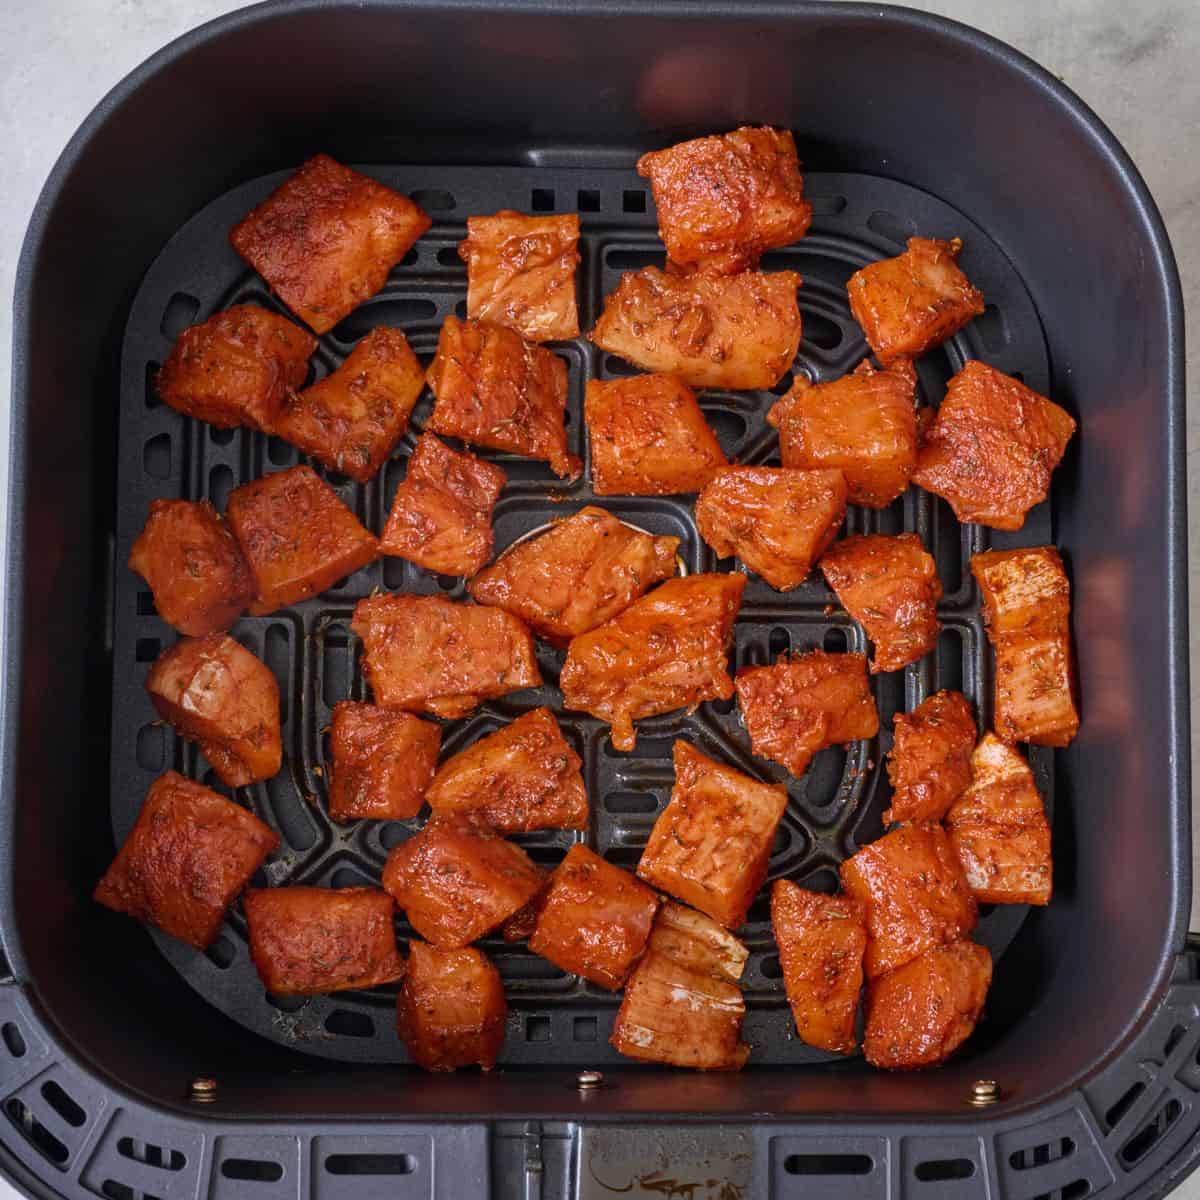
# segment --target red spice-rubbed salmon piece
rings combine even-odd
[[[196,639],[183,639],[163,652],[150,671],[144,683],[159,716],[173,725],[183,736],[196,739],[217,774],[228,787],[239,787],[277,775],[282,761],[279,690],[273,672],[253,654],[227,635],[219,633]]]
[[[428,570],[442,574],[471,576],[488,562],[493,550],[492,514],[507,479],[503,469],[466,451],[455,451],[428,432],[421,435],[409,460],[405,477],[398,486],[380,543],[381,553],[406,559]]]
[[[972,1034],[981,1014],[992,975],[991,956],[985,947],[964,940],[930,948],[915,959],[868,984],[864,1041],[864,1055],[873,1066],[888,1069],[912,1069],[935,1065],[949,1057]]]
[[[433,816],[419,833],[392,849],[383,871],[383,885],[403,910],[416,933],[443,949],[464,946],[485,935],[525,905],[542,888],[542,873],[521,849],[466,813]]]
[[[916,237],[908,239],[906,251],[897,257],[872,262],[854,274],[846,285],[851,311],[880,362],[886,365],[900,358],[913,359],[948,338],[985,309],[983,297],[956,264],[962,248],[961,239],[941,240]]]
[[[825,578],[851,616],[862,624],[875,646],[871,672],[899,670],[934,650],[941,627],[936,607],[944,591],[933,560],[916,533],[907,532],[896,535],[851,535],[832,546],[819,562]]]
[[[431,218],[405,196],[321,153],[308,160],[232,230],[229,238],[236,251],[266,280],[275,294],[317,333],[324,333],[382,288],[388,274],[432,223]]]
[[[317,340],[284,317],[256,305],[235,305],[182,332],[157,377],[157,391],[164,402],[179,411],[223,429],[244,426],[270,433],[289,393],[304,384]]]
[[[973,522],[1008,531],[1022,528],[1028,510],[1047,498],[1052,476],[1077,426],[1067,411],[1011,377],[980,361],[970,361],[952,378],[932,424],[924,432],[917,467],[912,478],[921,487],[946,499],[961,522]]]
[[[580,227],[579,214],[532,216],[505,209],[490,216],[468,217],[467,236],[457,247],[468,268],[467,311],[469,318],[487,320],[509,327],[530,342],[572,339],[580,333],[576,302],[575,274],[580,259],[577,247]]]
[[[486,699],[542,684],[531,635],[519,620],[503,610],[451,602],[442,597],[396,594],[371,596],[356,604],[351,628],[364,642],[364,670],[376,701],[383,706],[428,713],[448,719],[464,716]]]
[[[796,298],[801,276],[791,271],[768,273],[746,271],[736,275],[678,274],[649,268],[624,274],[617,288],[605,298],[604,309],[588,337],[599,347],[647,371],[672,373],[694,388],[761,389],[773,388],[792,366],[801,340],[801,317]]]
[[[700,491],[727,461],[690,387],[675,375],[649,374],[620,379],[588,381],[585,402],[585,416],[591,444],[593,488],[597,495],[665,495]]]
[[[326,765],[330,818],[340,822],[358,819],[397,820],[411,818],[419,813],[436,768],[441,742],[441,727],[408,713],[347,700],[334,705],[330,727],[331,762]]]
[[[424,386],[424,371],[401,330],[378,326],[360,340],[339,368],[304,391],[289,391],[272,431],[329,467],[363,483],[373,478],[408,427],[410,415]]]
[[[767,422],[779,430],[782,465],[786,468],[840,470],[844,474],[850,503],[873,508],[885,508],[905,491],[917,463],[915,400],[916,375],[910,363],[902,360],[886,370],[877,371],[865,360],[854,372],[831,382],[814,385],[798,373],[790,391],[768,411]]]
[[[897,713],[894,718],[894,743],[887,760],[888,775],[893,791],[891,807],[882,815],[885,822],[940,820],[971,781],[971,756],[974,749],[977,731],[970,703],[959,691],[939,691],[929,697],[910,713]]]
[[[679,538],[653,535],[626,525],[604,509],[588,505],[575,515],[552,525],[548,530],[512,547],[470,581],[467,589],[479,603],[505,609],[524,621],[539,636],[560,645],[616,616],[655,584],[674,575]]]
[[[869,980],[896,969],[934,946],[965,937],[977,923],[977,908],[956,856],[942,827],[934,822],[902,826],[865,847],[841,864],[841,880],[846,893],[865,904],[868,941],[864,965]]]
[[[231,529],[208,501],[153,500],[146,523],[133,546],[127,564],[149,584],[159,616],[183,633],[193,637],[229,629],[254,597],[254,585],[248,567]]]
[[[216,938],[226,911],[269,853],[279,845],[278,835],[249,811],[171,770],[153,783],[135,825],[94,892],[94,898],[106,907],[135,917],[201,950]]]
[[[745,1006],[739,982],[749,950],[736,938],[709,917],[669,901],[661,906],[651,931],[646,953],[629,978],[609,1043],[621,1053],[635,1059],[709,1070],[737,1070],[745,1063],[751,1048],[740,1039]]]
[[[808,891],[780,878],[771,887],[771,926],[779,951],[785,989],[800,1038],[809,1045],[835,1053],[850,1053],[856,1044],[854,1028],[863,976],[862,962],[867,940],[864,905],[848,896],[831,896]]]
[[[642,155],[637,164],[638,173],[650,180],[658,216],[659,230],[672,262],[682,265],[696,264],[706,271],[729,273],[754,265],[766,250],[790,244],[804,237],[812,220],[812,207],[803,199],[803,182],[792,132],[783,129],[744,126],[726,134],[694,139]]]
[[[702,574],[669,580],[637,601],[611,621],[571,640],[559,679],[566,707],[589,712],[611,724],[613,746],[630,751],[636,743],[633,720],[732,695],[733,683],[727,672],[727,648],[746,580],[741,574]]]
[[[847,495],[845,479],[840,470],[806,470],[783,468],[733,466],[719,470],[698,497],[695,511],[697,527],[704,540],[721,557],[735,556],[777,590],[787,591],[799,586],[831,543],[845,518]]]
[[[1076,702],[1076,683],[1069,624],[1070,585],[1057,550],[1052,545],[1018,550],[985,552],[972,556],[971,570],[982,592],[984,623],[996,653],[994,729],[997,735],[1007,742],[1023,741],[1059,747],[1068,746],[1079,729],[1080,719]]]
[[[587,796],[581,773],[582,761],[564,738],[554,714],[544,706],[523,715],[450,758],[438,770],[425,796],[435,813],[470,811],[504,834],[550,828],[586,829],[589,813]]]
[[[402,979],[406,967],[397,949],[394,930],[394,904],[387,892],[371,887],[335,889],[299,886],[248,890],[244,899],[251,956],[267,991],[275,995],[314,995],[351,989],[370,988]]]
[[[249,611],[260,616],[320,594],[379,556],[377,539],[367,531],[334,491],[308,466],[300,465],[269,475],[235,489],[228,498],[227,517],[255,580],[256,597]]]
[[[819,649],[807,653],[782,657],[770,666],[745,668],[738,672],[735,683],[739,706],[755,754],[783,764],[794,776],[801,777],[817,750],[875,736],[879,729],[878,712],[868,683],[866,657],[860,654],[831,654]]]
[[[971,759],[972,781],[946,815],[947,832],[973,894],[980,903],[1049,904],[1053,877],[1051,832],[1033,774],[1021,753],[989,733],[980,742]]]
[[[527,342],[509,328],[486,321],[461,321],[450,315],[442,326],[436,355],[428,370],[427,380],[436,400],[434,411],[425,429],[474,444],[548,462],[556,476],[577,479],[583,464],[567,450],[565,415],[568,393],[567,363],[549,349]]]
[[[613,865],[583,845],[576,842],[553,873],[528,947],[561,968],[614,991],[620,988],[645,947],[659,902],[654,892],[625,871]]]
[[[503,1045],[507,1008],[502,980],[493,963],[476,948],[442,949],[413,939],[410,943],[407,974],[397,1002],[397,1029],[415,1063],[429,1071],[450,1071],[475,1064],[486,1070],[494,1066]]]
[[[641,879],[698,909],[732,930],[744,923],[748,908],[765,879],[774,833],[787,805],[787,790],[781,785],[764,784],[699,752],[685,741],[675,741],[673,751],[676,779],[669,802],[655,824],[636,870]]]

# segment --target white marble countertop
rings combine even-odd
[[[1200,519],[1200,405],[1192,402],[1200,377],[1200,159],[1193,144],[1200,120],[1200,3],[1194,0],[941,0],[912,5],[972,24],[1016,46],[1060,76],[1095,109],[1131,153],[1163,212],[1181,269],[1187,310],[1189,393],[1187,444],[1192,530]],[[6,438],[10,397],[11,297],[20,242],[37,194],[61,148],[101,96],[151,53],[195,25],[244,5],[234,0],[3,0],[0,4],[0,306],[0,512],[4,502],[8,462]],[[1200,541],[1190,537],[1192,678],[1200,677]],[[1200,1200],[1200,1174],[1175,1193],[1182,1200]],[[1200,704],[1193,706],[1193,748],[1200,719]],[[1200,930],[1200,905],[1194,899],[1192,927]],[[0,1181],[0,1200],[13,1193]]]

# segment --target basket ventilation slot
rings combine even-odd
[[[125,1135],[117,1141],[117,1152],[126,1158],[144,1165],[172,1172],[179,1172],[185,1168],[187,1161],[186,1157],[181,1151],[171,1148],[165,1148],[157,1144],[144,1142]]]
[[[278,1182],[284,1176],[284,1168],[280,1163],[267,1160],[260,1160],[241,1158],[230,1158],[221,1163],[221,1173],[224,1178],[238,1181],[253,1182]]]
[[[1111,1130],[1119,1123],[1130,1110],[1145,1090],[1146,1084],[1140,1081],[1133,1083],[1106,1112],[1104,1118],[1106,1126]]]
[[[5,1111],[12,1123],[22,1134],[32,1147],[55,1166],[61,1168],[66,1164],[70,1153],[66,1145],[62,1142],[45,1126],[40,1122],[29,1107],[17,1097],[12,1097],[5,1103]]]
[[[414,1173],[417,1165],[415,1157],[409,1154],[362,1153],[330,1155],[326,1158],[324,1165],[327,1173],[337,1176],[402,1176]]]
[[[976,1172],[976,1165],[972,1160],[965,1158],[929,1160],[917,1164],[914,1170],[914,1176],[920,1182],[940,1182],[961,1180],[971,1178]]]
[[[22,1058],[26,1054],[27,1048],[24,1038],[16,1024],[12,1022],[6,1022],[0,1029],[0,1037],[9,1053],[14,1058]]]
[[[784,1159],[784,1170],[787,1174],[799,1176],[859,1176],[871,1174],[875,1165],[870,1156],[863,1154],[793,1154]]]
[[[1122,1146],[1118,1156],[1120,1161],[1127,1169],[1135,1165],[1162,1139],[1183,1113],[1183,1106],[1178,1099],[1170,1098],[1160,1107],[1149,1121]]]
[[[1091,1185],[1088,1180],[1080,1178],[1070,1183],[1061,1188],[1032,1197],[1031,1200],[1080,1200],[1091,1192]]]

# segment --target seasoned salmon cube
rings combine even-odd
[[[1058,553],[1052,546],[1018,550],[985,552],[972,557],[971,568],[982,592],[984,622],[996,653],[995,694],[995,732],[1007,742],[1022,741],[1060,747],[1068,745],[1078,731],[1080,721],[1075,700],[1075,676],[1069,626],[1070,587]]]
[[[982,362],[972,360],[951,380],[933,422],[924,432],[913,482],[946,500],[959,520],[1007,530],[1021,529],[1029,509],[1047,498],[1052,477],[1077,426],[1073,418],[1062,408],[1011,377]]]
[[[256,597],[249,611],[259,616],[318,595],[378,557],[378,540],[366,530],[334,491],[308,466],[300,465],[263,477],[232,491],[227,503],[227,517],[248,564],[255,583]]]
[[[180,335],[156,379],[157,389],[162,400],[174,409],[223,429],[241,425],[270,433],[289,392],[302,386],[308,374],[308,361],[316,346],[315,338],[285,318],[256,305],[245,304],[217,313],[202,324],[186,328]]]
[[[797,778],[805,772],[814,754],[825,747],[873,737],[879,732],[878,714],[868,681],[865,655],[814,651],[778,659],[772,666],[742,668],[735,679],[738,703],[755,754],[779,763]]]
[[[519,847],[468,814],[457,813],[433,816],[419,833],[392,849],[383,872],[383,885],[406,915],[415,932],[434,944],[446,948],[465,946],[493,930],[522,907],[542,889],[542,873]]]
[[[787,805],[786,787],[762,783],[705,755],[686,742],[677,740],[672,747],[676,779],[668,805],[657,819],[637,868],[639,878],[687,903],[731,929],[744,923],[749,906],[765,880],[775,831]]]
[[[186,635],[199,636],[228,629],[254,597],[254,586],[248,567],[229,526],[208,501],[160,500],[152,501],[146,523],[132,548],[127,564],[149,584],[159,616]]]
[[[941,625],[937,617],[937,604],[944,591],[933,560],[916,533],[907,532],[897,535],[870,534],[847,537],[830,548],[819,562],[826,579],[850,615],[863,625],[874,646],[871,672],[898,670],[935,649]]]
[[[727,651],[746,580],[744,575],[711,573],[670,579],[604,624],[571,640],[559,679],[566,707],[587,712],[611,724],[614,748],[632,751],[636,741],[633,720],[686,707],[693,708],[705,700],[730,698],[734,686],[727,669]]]
[[[960,692],[944,690],[931,695],[910,713],[896,713],[894,719],[894,743],[887,760],[887,770],[893,793],[891,806],[883,815],[884,822],[941,820],[954,801],[971,782],[971,757],[976,741],[976,725],[970,702]]]
[[[659,907],[651,931],[647,952],[665,955],[678,964],[712,977],[724,979],[731,983],[739,982],[749,955],[749,949],[729,930],[708,916],[671,900],[664,900]]]
[[[542,887],[524,906],[503,922],[499,928],[500,935],[507,944],[528,940],[534,932],[548,893],[551,880],[551,872],[542,871]]]
[[[424,386],[424,371],[401,330],[380,326],[361,339],[338,369],[302,392],[289,391],[272,431],[333,470],[365,483],[375,475],[407,429],[411,412]]]
[[[370,886],[339,889],[297,886],[248,890],[243,903],[247,922],[251,957],[267,991],[274,995],[314,995],[339,991],[370,988],[402,979],[406,967],[397,949],[394,928],[394,902],[387,892]]]
[[[719,470],[698,497],[695,511],[697,528],[706,543],[721,557],[735,556],[779,591],[789,591],[801,585],[817,559],[832,542],[845,517],[847,490],[842,471],[733,466]]]
[[[217,774],[228,787],[238,787],[273,777],[280,770],[282,759],[279,690],[274,674],[256,656],[226,634],[218,633],[195,639],[183,639],[164,651],[151,669],[144,683],[157,713],[184,737],[195,739]]]
[[[981,590],[983,620],[990,640],[994,643],[1007,635],[1040,636],[1063,634],[1069,630],[1070,584],[1058,551],[1052,546],[981,552],[971,556],[971,571]]]
[[[169,770],[152,784],[135,825],[93,893],[95,900],[111,909],[131,915],[201,950],[216,938],[226,911],[269,853],[279,845],[279,836],[252,813],[205,787]]]
[[[690,387],[672,375],[654,374],[606,381],[592,380],[586,385],[585,416],[591,444],[593,488],[597,495],[664,495],[699,491],[727,461]]]
[[[884,366],[900,358],[913,359],[947,339],[984,310],[984,298],[956,264],[963,245],[960,238],[945,241],[916,237],[908,239],[907,250],[899,256],[870,263],[852,276],[847,285],[851,311],[877,358]]]
[[[812,219],[812,207],[803,199],[803,184],[793,134],[787,129],[741,127],[728,134],[698,138],[643,155],[637,162],[638,173],[651,181],[661,235],[671,260],[680,265],[699,264],[704,270],[727,273],[754,266],[766,250],[795,242],[806,234]]]
[[[977,906],[947,837],[940,824],[929,822],[901,826],[860,850],[841,864],[841,880],[846,893],[865,904],[868,941],[864,964],[869,980],[892,971],[933,947],[965,937],[977,923]]]
[[[578,214],[531,216],[505,209],[491,216],[470,217],[467,221],[467,238],[457,247],[468,268],[467,316],[504,325],[531,342],[571,339],[580,333],[576,304],[575,275],[580,258],[577,249],[580,227]]]
[[[644,950],[659,901],[654,892],[625,871],[609,863],[581,843],[574,844],[554,871],[528,948],[563,969],[611,990],[619,989]]]
[[[674,575],[679,538],[653,535],[625,524],[604,509],[589,505],[575,515],[552,525],[546,532],[515,545],[468,583],[469,592],[479,603],[505,609],[524,621],[540,636],[559,646],[616,616],[653,585]]]
[[[566,450],[565,414],[568,392],[567,366],[564,360],[546,348],[528,343],[510,329],[485,321],[460,321],[452,315],[445,320],[440,333],[437,351],[426,377],[437,402],[426,430],[482,446],[548,462],[556,476],[574,479],[582,472],[582,462]]]
[[[747,948],[734,936],[706,916],[669,902],[662,904],[653,926],[647,951],[629,979],[609,1043],[621,1053],[635,1059],[701,1069],[740,1069],[751,1050],[740,1038],[746,1006],[738,983],[748,955]]]
[[[772,388],[790,370],[801,341],[801,318],[796,298],[801,276],[793,272],[762,273],[750,271],[730,276],[668,274],[653,267],[624,274],[617,288],[605,298],[603,312],[588,337],[603,349],[647,371],[673,373],[695,388],[762,389]]]
[[[588,801],[580,769],[583,762],[564,738],[552,711],[540,706],[448,759],[437,773],[425,797],[435,813],[471,811],[501,833],[527,832],[548,828],[586,829],[588,821]]]
[[[914,1069],[942,1063],[971,1035],[980,1017],[992,976],[991,956],[986,948],[966,940],[930,948],[905,965],[868,984],[863,1053],[873,1066],[888,1069]]]
[[[408,462],[406,476],[397,488],[380,544],[381,553],[407,559],[430,571],[451,575],[472,575],[489,561],[493,546],[492,511],[508,478],[502,469],[466,451],[454,451],[431,433],[422,433]]]
[[[1053,871],[1050,828],[1032,772],[1021,754],[990,733],[982,738],[971,759],[972,781],[945,817],[949,836],[971,890],[979,902],[1047,905],[1051,899]]]
[[[1007,742],[1024,742],[1062,748],[1070,744],[1078,731],[1080,720],[1074,699],[1075,673],[1069,635],[1039,637],[1007,636],[996,641],[995,698],[994,731]]]
[[[441,741],[441,727],[410,714],[347,700],[339,702],[333,709],[330,728],[331,762],[326,765],[330,818],[342,822],[359,819],[399,820],[414,817],[420,810],[437,765]]]
[[[484,700],[542,684],[530,634],[518,619],[501,610],[451,602],[439,596],[400,595],[376,595],[357,602],[351,628],[364,642],[364,671],[377,702],[384,706],[428,713],[449,719],[466,715]]]
[[[844,474],[850,503],[883,509],[904,492],[917,462],[916,422],[914,406],[916,375],[910,363],[901,362],[884,371],[875,371],[866,360],[852,373],[828,383],[813,385],[799,373],[790,391],[769,410],[766,421],[779,430],[782,466],[803,469],[838,469]]]
[[[502,980],[496,968],[484,954],[475,948],[441,949],[413,939],[410,943],[407,973],[398,1000],[397,1029],[415,1063],[429,1071],[450,1071],[475,1064],[487,1070],[494,1066],[503,1045],[507,1008]]]
[[[390,271],[431,224],[431,218],[406,197],[320,153],[311,158],[234,228],[229,237],[234,248],[267,282],[284,303],[316,332],[323,334],[382,287]]]
[[[855,1048],[855,1021],[863,978],[862,962],[867,940],[863,905],[849,896],[829,896],[803,889],[781,878],[773,883],[771,895],[771,925],[778,946],[786,993],[800,1038],[809,1045],[835,1053],[848,1053]]]

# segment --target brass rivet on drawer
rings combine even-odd
[[[603,1073],[597,1070],[583,1070],[576,1075],[576,1085],[579,1090],[584,1091],[594,1090],[605,1086],[605,1079]]]
[[[988,1107],[998,1102],[1001,1098],[1002,1093],[999,1084],[993,1080],[978,1080],[973,1083],[967,1103],[975,1107]]]
[[[189,1099],[194,1102],[203,1103],[213,1102],[216,1098],[217,1090],[217,1082],[209,1078],[195,1078],[189,1086]]]

